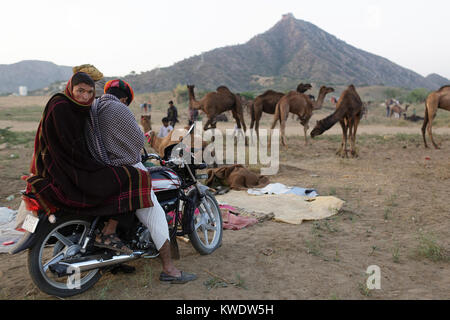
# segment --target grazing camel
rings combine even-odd
[[[406,114],[407,110],[409,106],[410,105],[406,105],[404,110],[400,105],[396,104],[390,107],[390,113],[389,117],[392,117],[393,113],[398,114],[397,118],[401,118],[402,113],[403,114]]]
[[[239,94],[240,93],[236,93],[236,95],[240,98],[241,104],[248,114],[251,115],[251,111],[253,103],[254,103],[254,99],[248,98]]]
[[[438,108],[450,111],[450,85],[447,85],[440,88],[439,90],[431,92],[428,96],[425,103],[425,113],[423,125],[421,129],[424,142],[425,148],[429,148],[426,142],[425,133],[426,129],[430,138],[435,148],[439,149],[438,145],[434,142],[432,134],[432,122],[435,117]]]
[[[274,129],[279,119],[280,121],[281,140],[283,146],[287,146],[285,132],[286,120],[288,119],[289,113],[293,113],[299,116],[300,122],[304,128],[305,145],[307,145],[307,131],[309,127],[308,122],[312,115],[313,110],[320,109],[324,101],[326,94],[334,92],[334,89],[330,87],[322,86],[319,91],[319,95],[317,101],[311,101],[307,95],[294,91],[292,91],[282,97],[277,104],[273,122],[270,129]]]
[[[146,133],[152,129],[151,124],[151,115],[141,115],[140,122],[141,126],[142,124],[143,132]]]
[[[216,116],[231,109],[234,120],[235,119],[238,129],[241,129],[241,123],[245,133],[246,128],[241,101],[239,97],[231,92],[227,87],[223,86],[218,87],[215,92],[209,92],[199,101],[195,100],[194,85],[187,85],[189,96],[189,107],[195,109],[201,109],[206,115],[208,119],[203,129],[206,131],[211,128],[216,128]]]
[[[276,105],[280,99],[284,96],[284,93],[278,92],[271,90],[267,90],[262,94],[256,97],[251,107],[251,120],[250,129],[251,131],[254,127],[256,132],[257,138],[259,141],[259,123],[263,112],[270,114],[274,114],[276,109]],[[306,84],[300,83],[297,87],[296,92],[303,93],[312,88],[311,84]]]
[[[343,133],[341,147],[336,153],[342,157],[348,158],[347,149],[347,138],[350,137],[350,148],[352,157],[357,157],[358,155],[356,151],[356,133],[363,111],[363,103],[354,86],[350,85],[341,95],[337,103],[335,112],[321,120],[317,121],[316,125],[310,134],[312,138],[323,133],[325,131],[331,128],[335,123],[339,121],[341,125]]]

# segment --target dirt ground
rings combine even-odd
[[[266,221],[238,231],[224,230],[222,247],[209,256],[200,256],[189,243],[179,242],[182,258],[175,263],[181,269],[198,274],[196,281],[182,285],[168,285],[159,282],[158,277],[161,270],[160,261],[142,259],[129,263],[137,268],[134,274],[105,274],[93,288],[83,294],[68,299],[142,299],[161,300],[210,299],[215,300],[244,299],[393,299],[450,299],[450,213],[448,201],[450,186],[450,141],[449,128],[436,128],[435,139],[442,143],[440,150],[424,149],[419,124],[409,127],[360,126],[358,138],[359,159],[343,159],[334,155],[340,143],[339,129],[314,140],[304,147],[302,128],[292,122],[289,128],[289,148],[280,150],[280,171],[269,180],[292,186],[315,188],[320,195],[332,195],[346,201],[342,211],[327,220],[303,222],[300,226],[270,221]],[[29,277],[26,265],[27,253],[15,255],[0,254],[0,299],[56,299],[40,292]],[[26,173],[32,149],[32,143],[11,148],[0,149],[1,168],[0,205],[17,209],[19,202],[19,192],[25,184],[17,178]],[[365,271],[372,265],[379,266],[381,274],[381,289],[367,290],[366,282],[369,276]],[[11,201],[4,200],[11,193],[17,197]]]

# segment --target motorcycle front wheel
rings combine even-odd
[[[98,269],[87,271],[80,274],[72,273],[74,274],[60,277],[52,268],[53,265],[62,260],[81,255],[80,250],[83,241],[90,227],[90,221],[81,217],[74,217],[61,215],[54,224],[46,224],[42,229],[35,231],[39,233],[34,245],[29,249],[28,256],[28,267],[31,278],[36,285],[41,291],[53,296],[62,297],[67,297],[79,294],[89,289],[100,279],[101,275]]]
[[[194,248],[202,255],[209,255],[222,245],[223,226],[221,210],[214,196],[210,191],[206,191],[204,200],[199,204],[195,211],[193,218],[194,231],[188,235],[189,238]]]

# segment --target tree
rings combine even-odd
[[[390,99],[399,97],[401,95],[401,91],[399,89],[393,88],[386,88],[388,89],[384,90],[384,94],[387,99]]]
[[[240,95],[248,100],[252,100],[255,99],[255,94],[252,92],[244,92],[240,93]]]
[[[178,104],[188,101],[188,96],[189,98],[187,87],[186,85],[179,84],[173,89],[173,93]]]
[[[409,103],[421,103],[425,101],[430,92],[429,90],[423,88],[419,88],[411,91],[407,94],[404,100]]]

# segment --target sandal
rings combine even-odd
[[[95,246],[109,249],[127,254],[132,254],[134,250],[132,250],[125,245],[118,237],[115,233],[107,235],[102,234],[101,233],[99,241],[97,238],[94,244]]]
[[[197,279],[197,275],[189,273],[181,271],[181,272],[180,276],[176,277],[177,276],[172,276],[164,272],[161,272],[159,279],[160,281],[175,284],[183,284],[187,282],[192,281]]]

